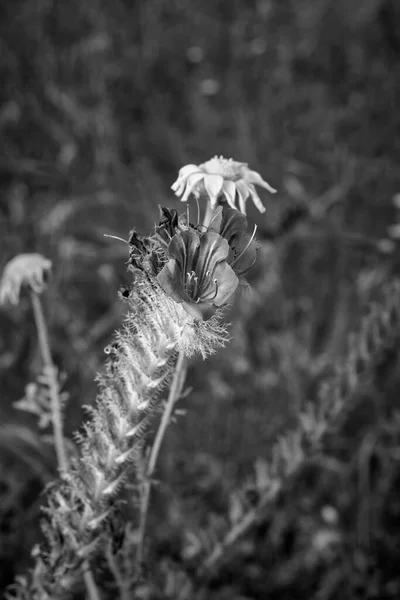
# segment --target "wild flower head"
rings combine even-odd
[[[131,264],[155,278],[166,295],[180,305],[196,321],[207,321],[222,307],[231,301],[244,273],[255,263],[257,251],[257,246],[253,236],[247,235],[247,219],[239,212],[225,205],[217,207],[213,212],[208,226],[190,224],[188,216],[180,215],[173,209],[162,208],[162,218],[153,235],[141,240],[134,231],[129,241],[131,248]]]
[[[44,288],[52,265],[51,261],[36,253],[30,254],[20,254],[8,262],[4,270],[0,283],[0,305],[8,302],[15,305],[19,303],[21,288],[27,286],[36,293],[41,294]]]
[[[200,165],[189,164],[180,169],[178,178],[171,187],[177,196],[181,197],[181,201],[187,201],[192,193],[197,199],[205,194],[209,197],[212,209],[219,203],[227,202],[231,208],[236,209],[236,200],[238,198],[239,210],[246,215],[246,201],[250,197],[257,208],[262,214],[265,210],[255,186],[257,185],[266,189],[271,193],[277,192],[261,176],[258,172],[251,170],[247,164],[222,157],[216,156],[210,160]]]

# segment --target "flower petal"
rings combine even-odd
[[[214,304],[219,307],[226,303],[236,290],[239,282],[238,278],[231,267],[225,262],[224,262],[216,266],[214,272],[214,279],[216,280],[218,287],[218,291],[217,295],[213,301]]]
[[[183,275],[181,275],[185,278],[187,273],[191,273],[195,269],[200,250],[200,242],[198,234],[190,230],[186,230],[174,235],[168,247],[168,252],[170,257],[176,260]]]
[[[188,164],[181,168],[178,173],[179,177],[187,177],[195,172],[200,171],[202,171],[201,170],[198,165],[190,164]]]
[[[263,214],[266,210],[263,204],[262,203],[260,198],[256,190],[255,186],[251,183],[249,183],[248,186],[249,191],[254,204],[258,210]]]
[[[201,286],[206,276],[208,271],[213,278],[213,273],[218,263],[227,259],[229,252],[229,246],[227,240],[222,237],[218,234],[213,232],[208,232],[203,235],[200,241],[200,248],[196,268],[196,273],[199,278],[199,287],[201,290]]]
[[[264,180],[263,179],[258,172],[248,169],[246,169],[242,175],[243,179],[249,183],[258,185],[266,189],[272,193],[276,193],[277,190],[275,189],[271,186]]]
[[[193,190],[197,183],[199,183],[205,176],[206,175],[202,172],[198,172],[190,175],[189,176],[186,183],[186,190],[184,194],[181,198],[183,202],[187,201],[190,194]]]
[[[214,207],[217,201],[217,199],[222,189],[224,181],[223,177],[220,175],[206,174],[204,178],[204,183],[206,191],[210,198],[210,202],[212,207]]]
[[[223,192],[226,198],[229,205],[234,209],[236,209],[235,202],[236,190],[236,186],[234,182],[230,180],[225,180],[223,184]]]
[[[246,215],[246,203],[244,199],[244,198],[239,196],[239,206],[240,212],[245,215]]]
[[[238,193],[239,199],[239,203],[240,211],[244,214],[246,214],[246,204],[245,206],[246,201],[249,196],[250,193],[248,188],[248,184],[243,180],[240,180],[236,182],[236,188]]]
[[[196,172],[200,172],[199,166],[193,164],[189,164],[181,168],[179,171],[177,180],[172,184],[171,189],[176,192],[176,189],[182,185],[189,176],[190,175]]]
[[[245,216],[240,212],[236,209],[224,206],[222,213],[222,222],[220,228],[219,234],[230,242],[233,236],[237,234],[244,234],[247,229],[247,220]]]
[[[171,188],[174,192],[177,197],[178,195],[178,197],[182,195],[185,189],[186,185],[186,180],[181,180],[181,183],[178,181],[175,182]]]
[[[187,297],[184,287],[184,280],[182,272],[176,260],[170,259],[157,276],[157,279],[161,287],[167,295],[171,297],[175,302],[180,303],[188,298]]]
[[[188,302],[184,301],[183,306],[188,313],[195,319],[204,321],[210,319],[215,313],[217,309],[215,305],[210,302]]]
[[[220,232],[223,218],[222,214],[223,210],[223,206],[217,206],[217,207],[213,212],[212,216],[207,229],[210,233],[212,231],[219,234]]]
[[[248,234],[241,235],[232,240],[232,245],[234,256],[235,257],[230,264],[237,275],[241,275],[248,271],[254,264],[256,262],[258,250],[258,243]]]

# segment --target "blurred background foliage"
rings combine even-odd
[[[20,252],[39,252],[53,260],[53,277],[45,298],[55,361],[67,375],[65,386],[70,394],[65,427],[69,436],[83,419],[82,405],[92,401],[96,388],[93,379],[104,359],[103,349],[123,320],[123,308],[116,291],[128,281],[126,245],[103,235],[126,237],[132,227],[145,234],[158,218],[158,205],[179,206],[170,189],[181,165],[202,162],[216,154],[247,162],[279,191],[275,196],[262,195],[267,211],[262,216],[249,206],[249,222],[257,222],[261,256],[250,277],[253,291],[240,297],[230,313],[232,339],[228,347],[206,362],[194,361],[187,381],[194,391],[181,403],[189,412],[170,428],[160,470],[162,484],[154,502],[152,534],[162,556],[175,556],[170,532],[195,521],[200,525],[226,509],[230,492],[245,479],[258,457],[268,458],[275,437],[292,426],[302,405],[315,397],[319,385],[346,347],[347,334],[356,328],[367,304],[399,269],[398,243],[387,238],[387,228],[398,219],[392,199],[400,190],[400,4],[395,0],[187,0],[103,1],[5,0],[0,7],[0,271],[9,259]],[[55,474],[52,451],[41,443],[34,421],[17,412],[12,406],[40,369],[35,331],[28,299],[0,313],[0,413],[3,430],[0,459],[0,581],[3,586],[28,563],[30,547],[37,538],[39,491]],[[328,598],[344,571],[317,590],[314,579],[322,568],[319,561],[298,565],[302,544],[278,551],[293,553],[294,566],[270,579],[268,598]],[[266,588],[240,583],[238,588],[219,586],[213,598],[265,598]],[[293,522],[297,508],[289,504],[279,523]],[[312,510],[302,515],[301,527],[311,535]],[[291,576],[297,584],[287,597],[280,588]],[[348,485],[349,503],[356,502],[357,492]]]

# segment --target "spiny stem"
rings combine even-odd
[[[68,468],[68,462],[65,447],[62,426],[62,415],[57,377],[57,372],[53,362],[50,350],[49,339],[41,301],[38,293],[31,291],[31,298],[36,326],[39,340],[39,345],[43,363],[44,372],[47,377],[51,401],[52,421],[55,447],[57,456],[58,466],[61,473],[67,472]]]
[[[142,564],[143,554],[143,547],[151,489],[151,478],[154,472],[162,442],[172,414],[174,406],[181,394],[186,374],[186,361],[184,353],[181,351],[178,355],[175,370],[168,397],[160,424],[152,447],[147,466],[142,499],[139,529],[139,538],[136,556],[138,565]]]
[[[39,342],[39,346],[42,359],[44,372],[47,377],[51,401],[52,419],[53,433],[58,465],[61,474],[66,473],[68,469],[68,463],[67,454],[65,448],[62,424],[62,414],[57,377],[57,371],[52,359],[50,348],[48,332],[47,327],[39,294],[35,291],[31,291],[31,299]],[[94,578],[87,560],[83,565],[83,575],[86,589],[90,600],[101,600]]]

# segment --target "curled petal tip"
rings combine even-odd
[[[240,213],[246,214],[246,201],[250,195],[254,203],[261,212],[265,212],[265,207],[261,208],[261,202],[254,188],[255,184],[267,190],[274,195],[277,190],[264,180],[258,172],[250,169],[247,164],[229,159],[217,155],[206,162],[199,165],[187,165],[180,170],[178,178],[172,187],[176,195],[181,197],[182,201],[186,201],[192,192],[197,198],[203,196],[205,191],[211,207],[215,208],[218,204],[228,203],[231,207],[237,209],[235,202],[237,196]]]

